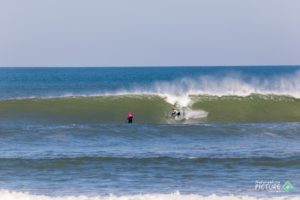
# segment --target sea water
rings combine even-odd
[[[231,199],[258,199],[262,198],[285,199],[300,199],[300,67],[258,67],[204,67],[110,68],[0,68],[0,199],[8,200],[17,199],[60,199]],[[180,110],[182,115],[180,120],[175,120],[171,117],[172,107]],[[135,113],[134,124],[126,124],[127,111]],[[293,186],[287,189],[285,183]]]

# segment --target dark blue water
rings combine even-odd
[[[40,195],[55,196],[72,195],[102,196],[113,194],[121,196],[140,194],[166,194],[165,198],[171,198],[171,194],[178,191],[182,195],[196,195],[200,199],[201,195],[269,196],[281,196],[293,195],[299,199],[300,191],[300,122],[294,121],[253,122],[243,123],[236,122],[222,123],[202,121],[183,123],[179,121],[168,123],[137,122],[131,125],[116,121],[100,121],[84,120],[73,123],[66,119],[56,120],[50,117],[40,121],[35,118],[19,121],[17,115],[13,118],[5,118],[9,113],[24,109],[22,106],[27,105],[26,112],[34,108],[36,113],[45,111],[37,106],[33,107],[35,101],[41,101],[45,98],[70,96],[75,99],[79,96],[99,96],[108,94],[114,98],[119,98],[120,91],[127,94],[147,94],[154,93],[162,96],[169,95],[177,101],[176,105],[184,106],[182,98],[196,91],[202,93],[237,95],[255,92],[265,94],[269,92],[280,95],[290,95],[298,101],[299,67],[251,67],[229,68],[225,67],[205,68],[180,68],[0,68],[0,75],[0,135],[0,188],[5,190],[0,192],[3,198],[6,190]],[[280,181],[280,190],[262,191],[255,189],[255,181]],[[287,192],[282,187],[287,180],[293,184],[293,189]],[[30,99],[30,104],[18,104],[19,99]],[[46,112],[51,114],[51,106],[55,107],[59,102],[55,101]],[[68,98],[61,107],[68,107]],[[123,106],[131,106],[129,102]],[[86,105],[78,103],[78,107]],[[217,84],[211,84],[212,79]],[[166,98],[166,104],[171,102]],[[11,103],[14,108],[9,109]],[[26,196],[30,199],[35,196]]]

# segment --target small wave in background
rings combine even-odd
[[[193,194],[187,195],[182,195],[178,192],[170,194],[151,194],[139,195],[117,196],[113,195],[107,196],[69,196],[55,197],[31,195],[27,193],[13,192],[4,190],[0,192],[0,196],[6,200],[20,200],[24,199],[33,200],[158,200],[156,199],[165,200],[217,200],[215,199],[222,200],[263,200],[267,199],[272,200],[287,200],[285,199],[293,200],[297,200],[299,197],[287,196],[279,197],[265,198],[261,198],[246,196],[235,196],[233,195],[227,196],[209,195],[211,196],[191,195]]]

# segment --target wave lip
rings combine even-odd
[[[192,102],[190,96],[195,95],[226,96],[230,95],[233,96],[240,96],[244,97],[255,93],[263,95],[278,95],[289,96],[297,98],[300,98],[300,69],[293,74],[280,75],[268,77],[264,77],[246,76],[245,74],[231,73],[212,75],[201,75],[197,77],[186,77],[177,79],[173,81],[158,81],[145,88],[137,86],[126,91],[120,91],[120,93],[127,94],[153,94],[165,97],[168,103],[173,104],[178,104],[181,106],[189,106]]]
[[[63,93],[50,93],[54,96],[44,96],[44,98],[67,97],[79,96],[83,97],[94,96],[133,95],[137,94],[146,95],[154,95],[163,97],[167,97],[167,101],[172,104],[177,103],[184,106],[187,106],[190,100],[189,95],[201,95],[224,96],[228,95],[239,96],[248,96],[254,93],[265,95],[278,95],[291,96],[296,98],[300,98],[300,70],[295,71],[291,74],[284,74],[279,73],[275,75],[265,76],[253,74],[249,74],[237,71],[236,72],[228,70],[228,72],[211,74],[203,74],[196,76],[187,76],[168,81],[156,81],[145,84],[132,83],[130,87],[124,88],[121,84],[120,88],[101,90],[101,92],[93,91],[88,91],[81,93],[77,93],[73,91],[66,91]],[[28,94],[28,97],[14,97],[17,98],[42,98],[42,96],[35,96],[38,94]]]

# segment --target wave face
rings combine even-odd
[[[109,123],[111,122],[122,123],[126,121],[126,112],[131,111],[135,113],[135,121],[141,123],[172,123],[207,122],[272,122],[277,121],[300,122],[300,100],[289,96],[265,95],[254,94],[245,97],[235,96],[215,96],[203,95],[197,96],[193,95],[189,96],[189,104],[185,106],[181,104],[174,104],[183,114],[183,119],[179,121],[174,120],[170,117],[171,109],[175,106],[171,104],[166,97],[151,95],[119,95],[113,96],[81,97],[42,98],[8,100],[4,100],[0,101],[0,118],[5,119],[25,119],[68,122],[73,123],[87,122],[96,123]]]
[[[105,97],[77,97],[73,98],[71,97],[48,99],[32,99],[12,100],[0,101],[1,108],[0,113],[1,117],[6,118],[46,120],[48,121],[65,122],[72,122],[76,123],[83,122],[95,122],[99,123],[104,122],[115,122],[122,123],[126,121],[127,112],[131,111],[135,113],[137,122],[144,122],[157,123],[162,121],[165,113],[169,112],[172,106],[166,103],[162,98],[154,96],[107,96]]]
[[[266,95],[259,95],[255,94],[248,96],[244,97],[232,96],[221,96],[223,97],[209,96],[195,97],[195,103],[191,106],[195,109],[202,109],[208,112],[209,114],[207,118],[208,121],[216,122],[268,122],[281,121],[300,122],[300,100],[290,97],[286,96]]]

